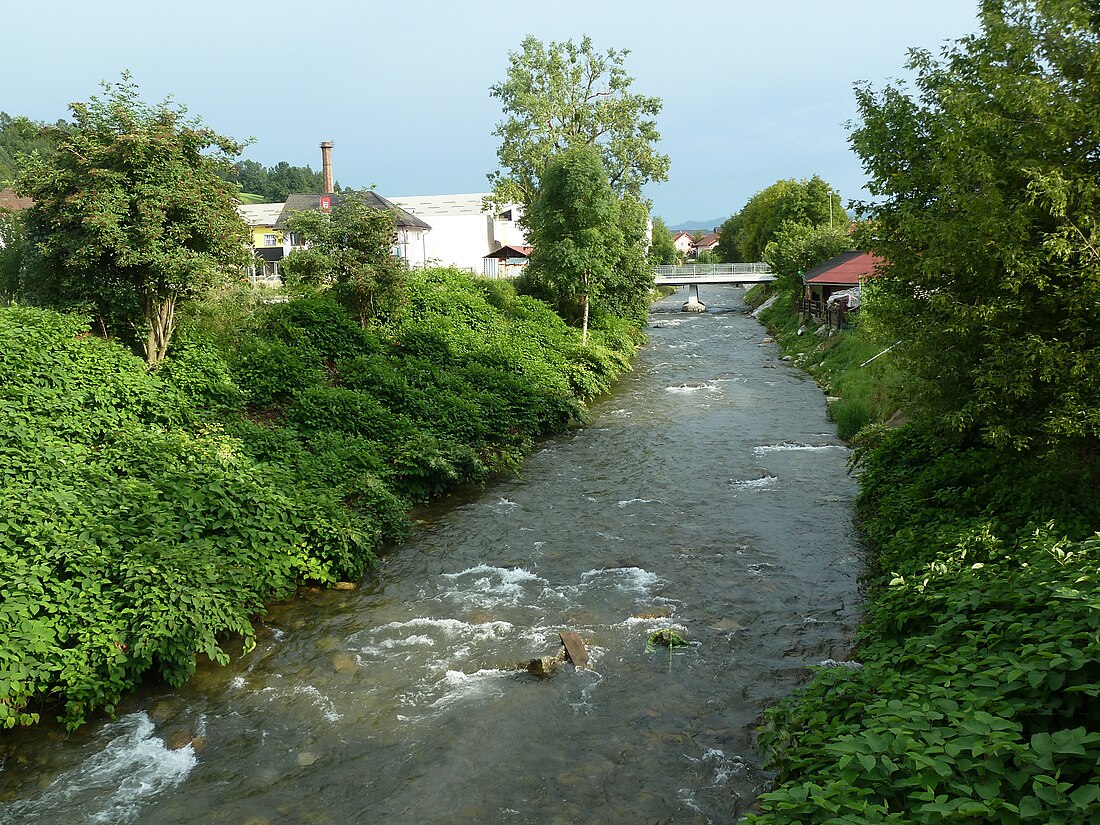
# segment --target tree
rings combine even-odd
[[[671,231],[660,217],[652,218],[651,239],[649,250],[649,258],[654,265],[672,265],[678,263],[680,259],[679,252],[675,246]]]
[[[14,297],[18,288],[19,276],[23,259],[24,233],[22,220],[19,214],[0,209],[0,306],[7,306]]]
[[[789,222],[782,225],[766,248],[764,258],[775,275],[777,288],[800,295],[802,290],[801,274],[821,264],[853,246],[853,239],[849,234],[847,225],[827,225],[811,226],[807,224]]]
[[[721,226],[718,253],[726,262],[763,260],[766,247],[784,223],[802,223],[811,226],[847,223],[847,215],[841,203],[840,196],[818,175],[802,180],[789,179],[781,180],[754,195],[739,212]]]
[[[368,206],[351,193],[337,199],[331,213],[304,210],[295,214],[289,219],[289,229],[302,235],[309,248],[295,251],[285,259],[284,266],[289,277],[317,285],[328,285],[338,299],[359,321],[361,327],[365,328],[369,320],[395,310],[404,298],[406,264],[393,254],[397,239],[395,216],[389,211]]]
[[[25,117],[11,115],[0,111],[0,188],[14,182],[18,172],[22,169],[25,157],[35,152],[46,154],[55,149],[56,141],[45,128],[45,124],[33,121]],[[66,125],[64,121],[58,121],[54,128],[65,129]]]
[[[324,185],[322,171],[315,172],[308,165],[304,167],[293,166],[283,160],[271,167],[265,167],[255,161],[246,159],[236,162],[229,170],[226,177],[237,184],[242,192],[257,195],[269,202],[285,201],[290,194],[309,193],[322,193]],[[341,188],[337,183],[334,187],[336,192],[340,192]]]
[[[142,331],[141,345],[149,365],[156,365],[165,357],[175,326],[177,302],[201,295],[231,270],[246,264],[247,228],[235,210],[235,190],[219,176],[241,145],[187,118],[185,109],[166,102],[152,108],[139,100],[137,87],[126,74],[118,84],[104,84],[105,96],[70,105],[74,123],[68,128],[46,127],[45,134],[57,142],[57,151],[30,159],[17,179],[17,191],[36,200],[24,214],[26,237],[23,292],[42,301],[64,307],[90,307],[106,331],[109,318]]]
[[[909,53],[915,89],[893,84],[877,93],[867,86],[856,87],[861,119],[850,139],[870,178],[868,189],[879,200],[862,206],[871,215],[875,250],[893,264],[875,286],[876,318],[904,342],[894,353],[914,382],[913,409],[937,418],[940,429],[982,443],[1022,450],[1070,448],[1072,456],[1097,455],[1100,438],[1100,159],[1095,115],[1100,109],[1100,16],[1094,4],[1059,0],[985,0],[981,7],[982,31],[945,49],[941,61],[921,50]]]
[[[645,182],[666,180],[670,159],[655,150],[659,137],[654,119],[663,107],[660,99],[629,92],[633,79],[624,71],[623,62],[629,51],[610,49],[604,53],[597,52],[587,36],[578,45],[572,42],[544,44],[531,35],[522,42],[522,52],[511,53],[507,81],[491,86],[491,95],[501,101],[506,118],[493,133],[502,140],[497,153],[501,168],[488,176],[493,188],[493,199],[499,203],[516,202],[528,211],[536,198],[539,179],[551,158],[568,147],[581,144],[598,145],[611,187],[618,195],[629,194],[638,197]]]
[[[529,265],[531,277],[547,286],[562,300],[575,301],[581,310],[582,346],[587,344],[590,305],[606,288],[622,255],[624,240],[619,224],[621,208],[610,183],[597,148],[591,145],[578,145],[562,150],[550,160],[540,182],[539,193],[528,216],[534,247]]]

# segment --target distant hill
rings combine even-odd
[[[729,216],[709,220],[697,221],[689,221],[674,225],[670,225],[669,229],[673,231],[692,231],[699,230],[705,233],[713,232],[716,227],[720,227],[728,218]]]

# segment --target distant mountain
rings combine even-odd
[[[670,225],[669,229],[673,231],[690,231],[699,230],[705,233],[713,232],[716,227],[720,227],[728,218],[729,216],[709,220],[697,221],[689,221],[674,225]]]

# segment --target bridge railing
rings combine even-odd
[[[659,265],[654,267],[656,277],[697,277],[714,276],[767,275],[772,273],[769,264],[762,262],[755,263],[728,263],[706,264],[670,265]]]

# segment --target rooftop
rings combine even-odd
[[[859,284],[864,278],[876,276],[878,268],[886,263],[885,259],[873,254],[856,250],[849,250],[834,257],[803,274],[804,283],[847,286]]]

